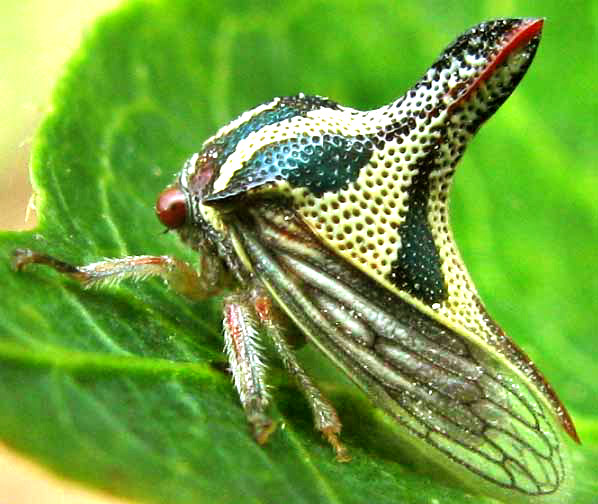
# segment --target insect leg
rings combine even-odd
[[[18,272],[31,264],[43,264],[71,277],[87,287],[104,284],[117,283],[124,279],[142,280],[152,276],[161,276],[175,291],[192,299],[205,299],[218,293],[223,284],[219,281],[220,269],[213,269],[202,260],[202,273],[200,274],[187,263],[169,256],[129,256],[121,258],[108,259],[82,266],[76,266],[51,256],[28,249],[16,249],[13,253],[13,266]]]
[[[268,296],[256,291],[253,300],[256,312],[260,321],[273,343],[285,366],[295,379],[301,391],[308,402],[313,414],[315,428],[320,431],[335,450],[337,460],[341,462],[348,462],[351,458],[346,448],[338,439],[342,426],[339,418],[332,404],[326,399],[301,366],[273,316],[271,300]]]
[[[266,415],[265,411],[269,402],[269,396],[265,379],[266,368],[261,355],[261,348],[257,340],[256,322],[252,306],[245,298],[238,294],[234,294],[224,298],[224,329],[225,345],[235,386],[237,390],[248,421],[251,425],[255,439],[261,444],[265,443],[275,428],[274,422]]]

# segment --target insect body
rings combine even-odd
[[[303,370],[282,331],[291,322],[399,424],[410,443],[472,485],[505,498],[563,502],[570,479],[561,429],[578,441],[572,421],[557,395],[533,364],[488,315],[459,256],[449,228],[448,193],[455,167],[471,137],[513,91],[531,63],[539,41],[542,19],[511,19],[482,23],[459,37],[404,96],[384,107],[364,112],[347,108],[325,98],[305,95],[277,98],[241,115],[205,142],[202,151],[189,158],[173,185],[160,194],[155,210],[161,222],[201,254],[201,274],[173,257],[140,256],[106,260],[79,268],[31,250],[16,250],[15,265],[20,269],[30,263],[44,263],[89,285],[131,277],[161,276],[178,292],[197,299],[223,294],[224,337],[234,382],[256,440],[265,442],[275,426],[266,412],[270,397],[258,331],[270,339],[313,410],[315,425],[333,446],[340,461],[349,457],[339,438],[341,423],[334,409]]]

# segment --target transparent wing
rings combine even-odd
[[[436,460],[441,459],[448,468],[466,479],[476,475],[491,486],[525,496],[560,495],[565,487],[566,465],[561,426],[551,405],[528,380],[505,362],[504,356],[459,333],[401,299],[322,246],[295,214],[283,206],[271,203],[251,208],[244,216],[231,221],[230,226],[236,250],[247,265],[252,268],[281,307],[317,346],[361,387],[373,401],[395,419],[418,446]]]

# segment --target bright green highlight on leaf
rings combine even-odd
[[[584,446],[573,451],[577,503],[590,503],[598,493],[595,476],[598,472],[598,365],[594,356],[595,315],[598,311],[598,276],[594,270],[598,225],[595,115],[588,107],[587,84],[593,77],[587,60],[592,30],[590,13],[562,11],[559,3],[546,3],[542,13],[522,2],[516,12],[470,6],[465,11],[432,1],[402,7],[390,2],[283,2],[261,7],[248,2],[201,3],[184,1],[133,3],[99,22],[66,70],[54,96],[53,111],[38,132],[32,163],[41,226],[33,232],[0,235],[2,294],[0,321],[0,440],[59,473],[113,493],[146,502],[381,503],[480,502],[449,482],[417,469],[394,438],[391,425],[310,347],[299,352],[341,414],[344,441],[354,455],[351,464],[338,464],[326,443],[313,431],[307,406],[282,372],[277,378],[273,415],[280,425],[265,448],[254,443],[223,363],[220,313],[216,301],[193,304],[177,297],[157,281],[102,290],[87,290],[41,267],[18,275],[9,269],[9,255],[15,247],[32,247],[76,263],[129,254],[171,254],[194,261],[193,254],[169,235],[164,235],[152,209],[156,197],[192,152],[225,121],[275,95],[322,94],[355,108],[372,108],[403,94],[454,36],[482,20],[500,16],[545,15],[547,19],[537,59],[516,93],[479,134],[460,165],[452,204],[456,237],[471,273],[490,311],[546,374],[573,415]]]

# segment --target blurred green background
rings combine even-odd
[[[25,212],[31,191],[27,170],[32,139],[37,125],[49,108],[51,91],[64,63],[77,47],[84,31],[97,15],[119,4],[120,0],[96,0],[89,2],[74,0],[26,0],[17,2],[7,1],[0,2],[0,18],[2,26],[0,33],[0,148],[0,229],[18,229],[35,224],[34,218],[28,223],[24,222]]]
[[[357,108],[374,107],[396,98],[421,75],[443,47],[461,32],[484,19],[517,16],[542,16],[547,18],[538,54],[523,83],[468,148],[456,177],[452,208],[456,237],[470,271],[490,311],[538,363],[572,412],[588,453],[596,453],[598,401],[595,327],[598,310],[598,279],[595,252],[598,241],[598,175],[596,171],[597,96],[596,83],[596,30],[597,8],[594,2],[455,2],[425,1],[411,2],[343,2],[343,18],[335,19],[335,2],[264,3],[261,15],[247,21],[243,2],[229,2],[220,26],[222,40],[206,40],[214,50],[214,61],[235,61],[237,66],[216,68],[200,106],[209,109],[210,124],[201,135],[206,135],[241,112],[275,94],[318,93]],[[4,228],[20,227],[29,193],[24,177],[33,127],[49,108],[49,90],[65,59],[96,11],[118,2],[95,2],[87,8],[81,2],[46,3],[28,2],[12,5],[5,2],[0,8],[6,38],[0,54],[3,118],[0,133],[0,225]],[[266,41],[266,60],[252,61],[251,47]],[[201,142],[205,137],[191,131],[181,143]],[[289,24],[270,25],[271,18],[289,20]],[[282,75],[269,61],[280,63],[287,71]],[[320,47],[309,43],[310,36],[322,41]],[[573,462],[584,463],[584,458],[577,454]],[[293,19],[310,20],[297,26]],[[272,81],[266,92],[263,82]]]

